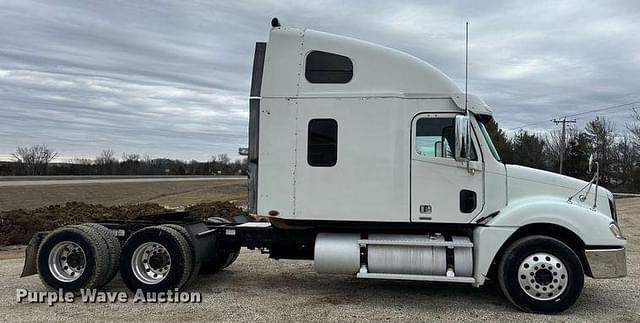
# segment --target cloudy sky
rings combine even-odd
[[[248,96],[254,42],[267,40],[271,16],[278,16],[284,25],[300,26],[360,38],[402,50],[428,61],[450,76],[462,87],[464,80],[464,22],[470,21],[470,91],[480,95],[494,108],[496,118],[502,128],[555,129],[549,118],[640,100],[640,1],[432,1],[274,1],[58,1],[0,0],[0,157],[7,157],[19,145],[47,144],[65,157],[95,157],[102,149],[110,148],[118,153],[133,152],[158,157],[206,160],[213,154],[227,153],[236,158],[237,147],[247,146]],[[603,112],[622,129],[634,104]],[[579,126],[597,114],[578,115]]]

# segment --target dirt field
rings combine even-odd
[[[0,212],[0,246],[26,244],[37,231],[50,231],[67,225],[114,220],[130,220],[142,216],[161,213],[169,211],[159,204],[148,203],[120,206],[108,206],[75,202],[68,202],[63,205],[55,205],[29,210],[20,209]],[[242,215],[247,216],[246,212],[233,203],[226,201],[218,201],[195,204],[185,207],[192,217],[199,218],[222,217],[232,221],[235,216]]]
[[[640,321],[640,216],[637,211],[640,207],[640,198],[619,200],[618,204],[622,228],[629,240],[628,251],[628,277],[617,280],[585,280],[585,288],[581,297],[571,309],[559,315],[549,316],[521,313],[514,309],[502,295],[494,282],[479,289],[465,285],[450,285],[430,283],[357,280],[350,276],[327,276],[314,273],[312,263],[307,261],[274,261],[255,251],[243,251],[237,262],[218,275],[201,278],[193,290],[202,292],[203,304],[87,304],[83,303],[59,304],[49,307],[45,304],[16,304],[15,288],[25,288],[31,291],[45,291],[37,276],[18,279],[23,260],[21,247],[9,247],[0,252],[0,319],[12,322],[50,320],[72,322],[81,320],[160,321],[254,321],[263,322],[286,321],[491,321]],[[124,290],[124,284],[117,278],[107,286],[107,290]]]
[[[166,206],[180,206],[215,201],[240,200],[246,199],[247,190],[245,181],[226,181],[184,181],[141,183],[121,183],[60,185],[0,187],[0,212],[19,208],[32,209],[49,205],[62,204],[71,201],[81,201],[85,203],[107,205],[105,206],[140,203],[156,203]]]
[[[7,181],[35,181],[58,180],[70,180],[93,179],[128,179],[145,178],[143,179],[152,178],[205,178],[213,176],[195,175],[126,175],[59,175],[57,176],[0,176],[0,182]],[[217,177],[224,177],[227,175],[214,176]]]

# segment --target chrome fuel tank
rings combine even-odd
[[[358,233],[319,233],[316,238],[314,254],[314,263],[317,273],[348,274],[356,274],[362,269],[370,273],[433,276],[453,276],[468,277],[472,276],[473,266],[473,245],[469,237],[463,236],[450,236],[449,241],[442,234],[426,234],[422,235],[408,234],[369,234],[364,237]],[[450,257],[447,257],[447,248],[451,249]]]
[[[396,245],[370,245],[368,248],[367,262],[369,271],[373,273],[407,274],[424,275],[445,275],[447,270],[446,255],[446,247],[418,246]],[[370,234],[368,239],[372,240],[391,241],[414,241],[418,242],[427,241],[439,241],[444,242],[445,238],[440,235],[410,235],[388,234]]]

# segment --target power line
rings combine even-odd
[[[604,111],[611,110],[624,107],[635,104],[640,104],[640,101],[633,101],[635,102],[631,102],[623,104],[607,107],[599,109],[592,110],[579,113],[572,114],[564,116],[565,117],[574,117],[582,115],[590,114],[591,113]]]
[[[623,113],[627,113],[630,111],[625,109],[625,110],[607,111],[605,115],[604,116],[608,117],[610,116],[619,114]],[[584,120],[585,118],[589,118],[591,117],[587,115],[583,115],[581,116],[575,117],[574,119],[580,120]],[[631,106],[633,107],[630,107],[631,110],[635,109],[635,107]]]
[[[554,117],[554,118],[541,121],[524,125],[519,127],[507,129],[510,130],[519,130],[524,128],[549,122],[549,121],[553,121],[556,119],[581,116],[593,113],[616,109],[623,108],[627,106],[636,104],[640,104],[640,100],[626,103],[610,106],[605,107],[586,111],[572,114],[568,114]]]

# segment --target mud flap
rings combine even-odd
[[[37,254],[39,247],[46,236],[50,232],[37,232],[31,239],[25,251],[25,260],[22,272],[20,277],[24,277],[36,274],[38,273],[37,268]]]
[[[208,231],[208,227],[199,221],[198,223],[196,223],[185,225],[185,227],[191,236],[191,240],[193,244],[194,250],[194,263],[199,263],[213,260],[217,255],[216,250],[216,237],[214,234],[210,234],[203,236],[198,236],[198,233]]]

